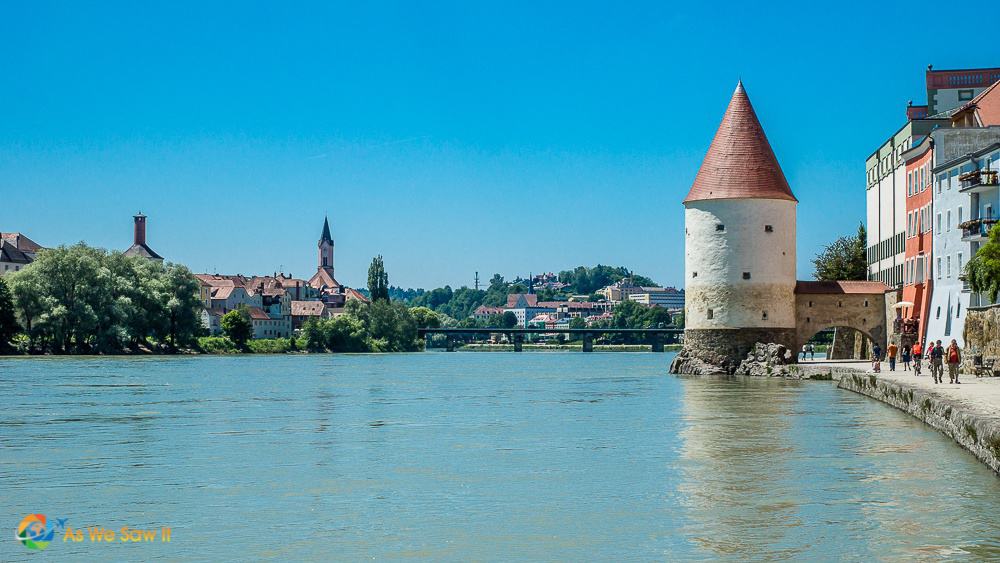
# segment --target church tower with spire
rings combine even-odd
[[[318,265],[318,269],[328,269],[331,278],[334,272],[334,242],[331,235],[328,219],[326,216],[325,218],[321,237],[318,243],[319,256]]]
[[[737,86],[692,186],[683,203],[685,207],[685,352],[731,374],[755,343],[778,343],[794,349],[796,342],[796,212],[797,202],[781,169],[741,81]],[[684,372],[683,362],[677,362],[672,370]]]

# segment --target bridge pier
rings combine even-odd
[[[455,348],[454,337],[449,333],[446,337],[446,352],[454,352]]]
[[[593,335],[590,333],[584,333],[582,340],[582,352],[593,352]]]
[[[650,336],[651,346],[651,351],[655,353],[660,353],[664,352],[664,345],[663,338],[658,334],[653,334]]]
[[[523,348],[523,334],[514,334],[513,337],[514,352],[521,352]]]

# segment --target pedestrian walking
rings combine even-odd
[[[955,339],[952,339],[947,351],[947,358],[950,383],[959,384],[959,368],[961,360],[960,350]]]
[[[801,352],[801,361],[805,361],[807,353],[807,348],[808,348],[806,344],[803,344]]]
[[[872,350],[873,354],[873,359],[881,359],[881,349],[879,345],[880,344],[875,343]]]
[[[911,353],[911,348],[908,346],[903,346],[901,352],[901,359],[903,366],[903,371],[910,371]]]
[[[887,347],[887,355],[889,366],[889,371],[895,371],[896,362],[898,350],[898,346],[894,343],[890,343]]]
[[[913,345],[912,352],[913,360],[914,376],[921,376],[922,362],[922,348],[921,343],[918,342]]]
[[[932,349],[930,354],[931,362],[931,371],[935,384],[942,383],[943,375],[943,363],[944,349],[941,344],[941,340],[937,340]]]
[[[810,356],[810,361],[814,361],[815,357],[815,345],[814,345],[810,343],[808,346],[808,352]]]

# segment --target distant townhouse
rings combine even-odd
[[[201,296],[204,307],[202,317],[204,325],[214,334],[221,332],[221,316],[241,306],[247,306],[253,325],[254,338],[288,337],[310,319],[325,319],[344,313],[346,302],[353,300],[367,303],[368,299],[358,291],[340,284],[334,277],[333,243],[328,221],[326,218],[318,245],[319,254],[317,272],[308,281],[277,272],[270,276],[259,276],[247,277],[242,275],[196,274],[201,286]]]
[[[485,321],[494,315],[503,315],[506,309],[502,306],[490,307],[492,306],[481,305],[474,310],[472,317],[477,321]]]
[[[933,156],[933,224],[933,289],[926,332],[927,338],[956,339],[960,345],[964,345],[963,336],[965,313],[969,307],[987,306],[991,304],[986,296],[971,293],[964,277],[964,266],[987,239],[989,230],[997,221],[997,211],[1000,207],[996,174],[1000,167],[1000,126],[939,129],[931,134],[934,145]]]
[[[0,233],[0,276],[21,270],[35,259],[36,254],[42,247],[24,235],[18,232]]]
[[[555,308],[542,306],[538,302],[536,294],[510,294],[504,311],[509,311],[513,313],[517,319],[518,326],[522,327],[526,327],[529,320],[530,320],[540,313],[546,313],[555,312]]]
[[[933,283],[931,275],[932,254],[933,181],[932,167],[933,141],[930,137],[924,137],[902,155],[906,168],[906,221],[903,287],[901,316],[904,320],[898,332],[902,335],[900,345],[911,346],[917,341],[923,341],[932,291]]]
[[[905,124],[892,134],[866,159],[867,255],[869,267],[869,279],[881,281],[893,288],[902,288],[905,279],[904,266],[906,262],[906,226],[907,206],[906,195],[907,166],[903,154],[919,144],[933,129],[951,127],[951,114],[984,91],[1000,78],[1000,68],[982,69],[936,70],[928,66],[925,76],[928,105],[921,106],[908,105]]]
[[[628,300],[633,301],[647,305],[670,309],[671,310],[683,310],[685,301],[684,291],[669,286],[669,288],[642,288],[644,292],[636,293],[630,293],[627,297]]]
[[[601,289],[597,293],[601,295],[612,305],[628,300],[636,301],[641,303],[669,308],[684,308],[684,291],[671,287],[655,287],[635,285],[629,278],[625,278]]]

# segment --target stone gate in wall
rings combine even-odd
[[[795,288],[796,308],[796,351],[817,333],[828,328],[847,327],[858,331],[885,350],[887,335],[886,287],[882,282],[862,281],[798,281]]]

